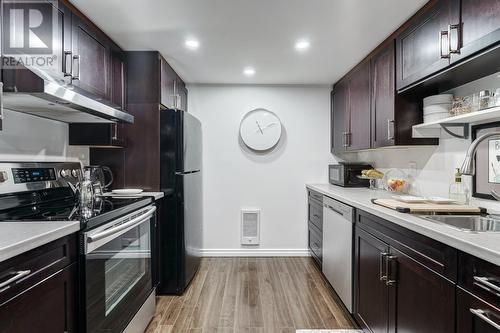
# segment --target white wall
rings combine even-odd
[[[4,110],[4,116],[3,129],[0,133],[0,161],[59,161],[80,159],[86,162],[88,159],[88,148],[72,147],[68,146],[68,125],[64,123],[45,119],[21,113]]]
[[[189,90],[189,111],[202,121],[203,141],[204,255],[301,255],[307,253],[307,196],[305,182],[324,182],[327,178],[327,165],[334,161],[329,151],[329,137],[330,87],[280,86],[219,85],[190,85]],[[239,124],[245,113],[256,108],[266,108],[276,113],[283,124],[284,134],[278,146],[273,152],[263,155],[254,154],[243,147],[239,141]],[[261,246],[240,246],[240,208],[261,208]]]

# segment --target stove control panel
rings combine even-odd
[[[82,173],[82,166],[80,162],[0,162],[0,195],[11,193],[42,190],[51,188],[68,187],[74,188],[80,180]]]
[[[43,181],[47,181],[56,180],[56,176],[54,168],[12,168],[13,177],[16,184],[21,183],[25,183]]]

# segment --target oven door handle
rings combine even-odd
[[[87,235],[86,239],[88,244],[92,243],[107,237],[114,234],[118,233],[126,229],[132,228],[143,223],[143,222],[151,217],[157,209],[156,206],[152,206],[147,212],[127,222],[94,234]]]

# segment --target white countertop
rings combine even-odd
[[[80,228],[80,221],[73,222],[0,222],[0,262],[48,243],[78,231]]]
[[[398,212],[372,203],[371,199],[377,198],[390,197],[390,193],[378,190],[372,190],[365,188],[345,188],[328,184],[306,184],[308,188],[377,216],[428,237],[446,244],[460,250],[497,265],[500,265],[500,233],[473,233],[461,231],[445,225],[426,220],[414,215]]]

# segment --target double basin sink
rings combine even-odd
[[[430,216],[420,216],[424,219],[443,224],[447,225],[451,227],[462,231],[471,232],[500,232],[500,216],[496,216],[490,215],[484,216],[444,215],[434,215]]]

